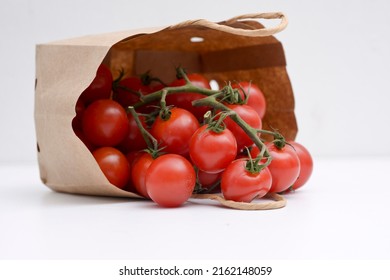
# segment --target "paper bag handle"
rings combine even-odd
[[[246,14],[234,17],[222,23],[217,23],[202,19],[193,20],[189,20],[169,27],[169,29],[176,29],[185,27],[190,26],[201,26],[229,33],[243,36],[256,37],[260,37],[269,36],[280,32],[286,28],[288,21],[286,15],[281,12],[273,12],[271,13],[258,13]],[[276,27],[263,28],[251,30],[238,28],[229,26],[224,24],[232,24],[241,20],[245,20],[247,19],[281,19],[280,23]]]

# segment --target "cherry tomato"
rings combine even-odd
[[[221,183],[221,187],[222,193],[225,199],[240,202],[251,202],[255,198],[260,198],[264,196],[270,190],[272,182],[272,177],[270,172],[267,167],[256,173],[249,172],[246,168],[246,164],[247,160],[243,159],[239,159],[230,163],[228,167],[226,168],[222,174]]]
[[[291,187],[295,190],[303,186],[309,179],[312,173],[313,169],[313,160],[309,151],[301,144],[294,141],[289,141],[288,143],[293,146],[294,149],[298,156],[300,163],[300,172],[298,178]]]
[[[190,141],[190,156],[193,163],[201,170],[210,173],[218,173],[224,170],[228,166],[231,161],[235,159],[237,152],[237,143],[235,137],[229,129],[226,129],[219,133],[217,133],[209,129],[207,125],[203,125],[194,133]]]
[[[220,187],[218,183],[220,181],[222,174],[222,172],[216,173],[208,173],[201,170],[198,170],[197,175],[198,181],[203,189],[207,189],[209,193],[211,187],[213,187],[212,193],[220,192]]]
[[[290,188],[297,179],[299,175],[300,169],[300,164],[299,159],[297,154],[293,148],[287,144],[281,149],[277,148],[273,143],[268,143],[267,147],[272,158],[271,164],[268,167],[272,175],[272,184],[270,192],[282,192]],[[252,157],[256,157],[258,153],[257,147],[252,149],[251,154]]]
[[[144,152],[135,159],[132,166],[131,173],[132,182],[135,188],[138,193],[146,198],[150,198],[147,192],[146,186],[145,181],[146,183],[146,177],[147,171],[150,166],[154,160],[154,159],[150,153]]]
[[[137,124],[132,114],[128,112],[127,116],[128,120],[128,124],[129,126],[127,135],[119,145],[118,148],[125,153],[127,153],[131,151],[136,151],[141,150],[147,148],[147,145]],[[147,129],[146,119],[144,115],[139,115],[139,118],[144,128]]]
[[[134,104],[140,101],[140,96],[148,94],[153,90],[149,86],[143,85],[142,80],[138,77],[129,77],[120,81],[114,90],[115,94],[113,99],[119,103],[125,108]]]
[[[85,108],[86,108],[83,100],[79,98],[76,103],[75,108],[76,115],[82,116],[83,112],[84,114]]]
[[[151,133],[156,139],[160,145],[160,147],[164,147],[164,152],[168,153],[172,153],[179,154],[184,156],[188,156],[189,150],[189,143],[191,138],[194,133],[200,126],[197,120],[193,114],[186,110],[181,108],[173,108],[169,111],[171,112],[169,119],[165,120],[158,116],[153,124],[151,129]]]
[[[81,93],[80,98],[86,106],[97,100],[102,99],[106,99],[110,98],[112,86],[113,78],[111,73],[108,67],[102,64],[98,67],[96,75],[94,79],[88,87]]]
[[[154,160],[147,171],[146,178],[146,188],[149,195],[152,200],[161,206],[166,207],[178,207],[187,201],[191,196],[195,186],[196,178],[195,171],[190,162],[182,156],[174,154],[165,154]]]
[[[260,118],[256,112],[253,108],[247,105],[235,105],[227,104],[226,106],[236,112],[247,124],[256,129],[262,129],[262,122]],[[243,129],[229,117],[224,120],[227,128],[234,134],[237,142],[237,147],[238,151],[240,151],[247,146],[253,145],[253,141],[251,139]]]
[[[118,150],[114,148],[110,147],[101,147],[92,153],[102,171],[107,178],[110,183],[120,188],[124,188],[128,182],[130,177],[129,165],[127,160],[125,156]]]
[[[73,118],[72,123],[72,127],[75,134],[84,144],[89,150],[90,151],[92,151],[96,149],[95,145],[90,142],[85,135],[82,129],[82,125],[81,120],[79,115],[77,115]]]
[[[250,154],[251,158],[256,158],[257,156],[260,152],[259,148],[257,146],[253,145],[250,151]],[[270,142],[265,142],[264,145],[265,143],[268,147],[269,143]]]
[[[259,87],[252,83],[246,82],[239,82],[241,83],[231,85],[234,88],[239,89],[240,94],[243,99],[245,98],[242,89],[243,89],[246,95],[249,95],[247,102],[247,106],[248,105],[255,109],[261,119],[264,117],[266,110],[266,101],[263,93],[259,88]]]
[[[199,182],[202,186],[202,187],[207,188],[215,184],[220,180],[222,173],[223,172],[217,173],[210,173],[200,170],[198,170],[198,174],[197,174]]]
[[[83,131],[88,140],[96,146],[116,146],[126,137],[129,127],[127,116],[125,111],[118,102],[108,99],[103,100],[98,100],[94,102],[89,106],[88,106],[83,115],[82,124]]]
[[[150,86],[150,93],[154,93],[155,92],[163,89],[164,87],[164,85],[160,83],[152,83]]]
[[[131,151],[126,154],[126,157],[128,161],[130,168],[131,169],[133,168],[134,164],[138,159],[140,157],[144,154],[144,151]]]
[[[131,151],[125,155],[127,160],[129,164],[129,168],[130,178],[128,181],[128,183],[124,188],[124,190],[135,193],[137,193],[137,190],[136,190],[132,180],[132,170],[135,162],[139,157],[143,155],[143,151]]]
[[[196,107],[192,106],[192,101],[206,97],[198,93],[185,92],[181,93],[169,94],[166,98],[167,105],[173,105],[187,110],[193,113],[196,118],[201,122],[203,121],[203,116],[210,108],[206,106],[202,106]],[[186,75],[193,85],[202,88],[211,89],[209,82],[203,75],[194,73]],[[175,87],[182,86],[186,84],[185,79],[177,79],[168,86]]]

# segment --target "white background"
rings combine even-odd
[[[35,44],[77,36],[152,26],[164,26],[190,19],[204,18],[214,21],[220,21],[240,14],[270,11],[283,11],[288,15],[290,23],[286,30],[277,36],[283,43],[287,59],[287,68],[294,89],[299,130],[298,140],[310,148],[313,154],[323,156],[390,155],[390,146],[386,142],[390,135],[387,125],[390,120],[389,106],[390,100],[389,79],[390,51],[389,53],[390,33],[389,0],[355,1],[351,0],[337,1],[274,1],[224,0],[170,1],[84,0],[54,1],[2,0],[0,12],[0,51],[2,66],[0,70],[1,91],[0,98],[0,125],[1,129],[0,162],[7,163],[32,162],[36,160],[33,108],[35,68]]]
[[[354,1],[350,0],[292,1],[207,0],[187,1],[119,1],[81,0],[55,1],[1,0],[0,11],[0,51],[2,66],[0,70],[0,133],[0,258],[21,259],[97,259],[101,258],[142,259],[258,259],[390,259],[390,228],[388,220],[390,191],[387,174],[390,167],[389,123],[390,33],[390,2],[386,0]],[[100,198],[60,194],[49,191],[39,180],[36,164],[35,137],[33,117],[35,44],[77,36],[151,26],[164,26],[190,19],[204,18],[214,21],[220,21],[240,14],[280,10],[287,14],[290,22],[288,28],[276,37],[283,43],[287,59],[287,68],[294,90],[299,130],[298,141],[307,146],[315,158],[315,171],[307,187],[295,195],[288,197],[288,206],[281,210],[262,212],[235,211],[192,202],[179,209],[161,209],[151,204],[139,201],[130,203],[124,199]]]

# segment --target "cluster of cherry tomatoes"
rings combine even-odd
[[[76,115],[72,123],[74,132],[85,144],[92,153],[102,171],[110,183],[119,188],[136,193],[165,207],[177,207],[186,202],[194,192],[222,192],[225,199],[242,202],[250,202],[255,198],[262,197],[269,192],[284,192],[301,187],[310,177],[313,166],[312,158],[306,148],[293,141],[286,142],[279,133],[274,133],[275,141],[267,143],[261,142],[262,119],[266,111],[266,101],[262,92],[257,86],[248,82],[228,84],[221,90],[211,90],[209,81],[200,74],[186,74],[182,71],[182,75],[167,85],[149,76],[119,78],[114,80],[110,71],[105,65],[101,64],[94,79],[88,88],[83,91],[76,104]]]

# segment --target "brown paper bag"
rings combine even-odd
[[[283,13],[264,13],[240,16],[220,23],[214,23],[203,20],[189,21],[165,28],[152,28],[89,36],[37,45],[36,55],[35,120],[39,168],[42,182],[55,191],[91,195],[130,197],[138,197],[138,195],[119,189],[108,182],[91,153],[74,133],[71,124],[72,120],[75,115],[75,104],[82,91],[89,85],[94,78],[98,67],[102,62],[109,65],[114,77],[121,68],[131,75],[144,73],[147,69],[166,82],[173,80],[175,74],[174,67],[179,65],[191,72],[203,73],[209,80],[213,79],[221,85],[228,81],[239,81],[250,80],[261,88],[267,100],[267,112],[263,120],[264,129],[276,128],[288,139],[294,139],[297,132],[297,127],[294,112],[294,101],[292,89],[286,70],[286,61],[281,43],[271,35],[283,30],[288,22]],[[272,28],[265,28],[255,20],[247,20],[258,18],[281,18],[280,24]]]

